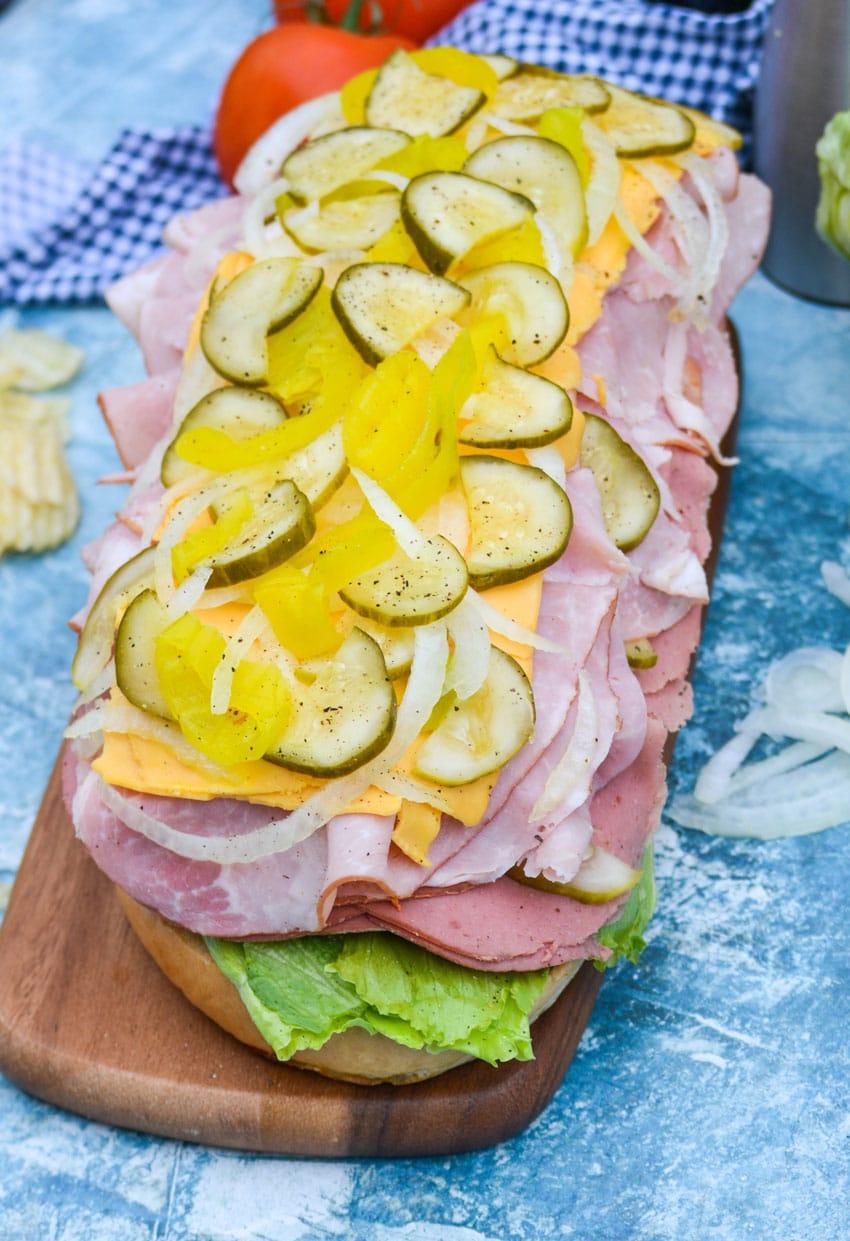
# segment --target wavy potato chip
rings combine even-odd
[[[54,388],[69,382],[81,367],[84,356],[83,351],[64,340],[35,329],[18,330],[12,329],[0,334],[0,388],[11,387],[28,392],[38,392]]]
[[[66,402],[20,398],[7,393],[0,396],[0,551],[43,551],[64,541],[76,527],[80,514],[78,494],[64,451]]]

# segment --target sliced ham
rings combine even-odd
[[[771,206],[771,192],[765,184],[750,174],[741,174],[736,196],[726,207],[730,238],[722,263],[713,301],[712,312],[715,324],[722,322],[735,296],[756,271],[762,259],[769,231]]]
[[[106,390],[98,395],[98,404],[112,436],[122,463],[130,469],[142,464],[157,443],[171,427],[174,398],[180,376],[179,365],[136,383]]]

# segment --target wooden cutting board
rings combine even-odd
[[[476,1061],[429,1081],[404,1087],[348,1085],[275,1063],[237,1042],[195,1009],[158,969],[128,926],[109,882],[76,839],[62,802],[57,760],[21,864],[0,934],[0,1070],[26,1091],[49,1102],[103,1122],[190,1141],[249,1150],[303,1156],[390,1156],[443,1155],[488,1147],[521,1132],[549,1102],[570,1065],[604,977],[588,963],[534,1027],[535,1061],[492,1068]],[[724,470],[710,510],[714,550],[708,569],[712,575],[730,481]]]

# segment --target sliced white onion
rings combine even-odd
[[[473,602],[480,613],[488,629],[522,645],[528,646],[534,649],[552,653],[562,654],[566,653],[566,648],[507,617],[479,594],[470,588],[467,592],[466,598]]]
[[[644,257],[648,264],[661,274],[668,282],[676,296],[682,295],[683,287],[682,275],[665,260],[652,248],[632,222],[621,200],[618,200],[614,207],[614,215],[621,229],[633,247]]]
[[[718,802],[728,793],[731,780],[758,741],[759,733],[748,729],[735,735],[713,755],[701,770],[694,789],[694,797],[704,804],[712,804]]]
[[[210,696],[210,709],[212,714],[225,715],[230,705],[234,675],[240,660],[248,656],[254,643],[266,629],[267,623],[265,615],[258,606],[254,606],[246,615],[226,643],[225,648],[213,674]]]
[[[850,608],[850,577],[838,562],[824,560],[820,566],[822,579],[828,591]]]
[[[128,827],[179,856],[222,864],[251,863],[273,854],[283,852],[308,837],[342,811],[368,788],[375,778],[391,770],[413,742],[441,696],[448,651],[445,627],[437,623],[416,628],[413,662],[404,696],[399,706],[394,734],[384,752],[348,776],[328,782],[293,812],[263,827],[237,837],[200,837],[173,828],[145,812],[135,801],[104,785],[101,792],[104,801]]]
[[[444,686],[444,694],[453,691],[460,701],[465,701],[480,689],[487,677],[490,662],[491,646],[489,632],[480,611],[472,600],[467,597],[446,618],[445,623],[454,644],[454,649],[448,664]]]
[[[412,520],[407,517],[380,485],[358,468],[352,467],[351,472],[376,516],[390,528],[400,548],[408,555],[412,557],[427,555],[430,549],[429,541]]]
[[[228,587],[214,588],[205,591],[194,607],[195,611],[216,609],[235,602],[244,603],[249,602],[249,596],[243,584]]]
[[[545,264],[551,275],[568,288],[572,281],[572,258],[564,254],[558,238],[554,230],[538,211],[535,217],[535,221],[541,238]],[[569,275],[569,282],[564,282],[565,266]]]
[[[530,822],[539,821],[557,809],[560,818],[566,818],[588,798],[593,774],[593,759],[598,745],[598,716],[594,695],[586,672],[580,671],[578,678],[575,725],[566,749],[547,779],[543,789],[531,811]]]
[[[181,376],[176,389],[173,408],[172,427],[178,426],[189,411],[205,396],[225,384],[224,380],[211,366],[198,344],[185,357]],[[163,450],[169,441],[169,437],[165,437]],[[157,474],[160,468],[157,464]]]
[[[688,324],[682,320],[669,323],[663,353],[663,398],[669,414],[678,428],[695,436],[704,442],[719,463],[725,465],[736,465],[738,458],[726,457],[722,454],[717,433],[702,408],[687,398],[683,391],[684,369],[688,351]]]
[[[585,194],[588,228],[588,244],[592,245],[599,239],[614,211],[619,197],[622,171],[616,151],[601,129],[586,118],[582,123],[582,139],[592,158],[592,167]]]
[[[244,215],[242,247],[256,258],[267,257],[269,243],[273,243],[275,256],[285,256],[300,257],[304,253],[291,237],[280,230],[272,237],[267,234],[266,219],[273,214],[276,220],[276,203],[278,198],[288,190],[288,184],[285,178],[278,178],[260,192],[249,205]]]
[[[530,127],[507,119],[490,112],[483,112],[478,115],[482,121],[486,122],[487,126],[507,136],[518,136],[525,135],[536,136],[536,130]]]
[[[391,170],[381,169],[373,169],[361,175],[359,179],[368,181],[385,182],[393,186],[401,192],[405,191],[411,179]]]
[[[154,558],[154,577],[157,596],[162,604],[166,605],[171,596],[175,592],[171,556],[172,549],[181,541],[191,525],[222,493],[224,482],[220,479],[216,479],[183,499],[175,506],[161,535]]]
[[[88,711],[76,717],[65,729],[63,733],[65,739],[72,740],[91,736],[103,731],[107,715],[107,702],[97,704]]]
[[[793,651],[770,666],[765,682],[765,695],[769,706],[791,711],[844,712],[846,708],[841,690],[842,656],[833,650],[823,647],[804,647]]]
[[[77,708],[84,706],[98,698],[109,690],[115,683],[115,668],[114,659],[110,659],[103,669],[99,672],[85,692],[80,694],[76,704]]]
[[[721,264],[729,243],[729,224],[722,198],[712,177],[706,170],[706,162],[700,157],[688,152],[679,157],[677,162],[687,171],[706,208],[708,225],[708,247],[704,258],[702,288],[705,299],[702,318],[707,322],[713,293],[720,271]]]
[[[808,834],[840,825],[847,821],[850,804],[850,756],[842,752],[837,752],[758,784],[714,805],[707,806],[688,795],[675,798],[666,814],[680,825],[713,834],[731,837],[749,837],[767,840]]]
[[[783,750],[769,758],[741,767],[731,778],[728,785],[728,793],[733,794],[753,785],[794,770],[828,753],[834,747],[817,745],[807,742],[796,742],[786,746]]]
[[[234,185],[239,193],[248,196],[256,194],[274,178],[284,160],[298,145],[321,125],[341,114],[339,92],[333,92],[305,102],[282,117],[269,128],[248,151],[234,177]]]
[[[465,138],[465,144],[468,151],[473,152],[486,142],[488,123],[486,117],[479,113],[472,122],[468,126]]]
[[[754,710],[748,717],[748,725],[775,738],[786,737],[793,740],[802,741],[850,752],[850,721],[824,712],[808,710],[786,710],[770,707]]]
[[[172,621],[192,610],[203,594],[212,572],[210,566],[201,564],[197,567],[169,596],[163,604],[163,612],[166,619]]]
[[[689,317],[705,316],[708,306],[706,287],[706,260],[710,248],[709,223],[696,202],[682,187],[679,181],[660,165],[650,160],[641,161],[639,172],[650,183],[665,203],[677,233],[677,239],[684,258],[684,270],[679,273],[679,290],[680,310]]]
[[[563,457],[557,448],[553,445],[548,445],[538,448],[526,449],[526,455],[531,464],[545,473],[564,490],[566,490],[566,469]]]

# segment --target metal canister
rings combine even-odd
[[[820,186],[815,147],[828,121],[836,112],[850,108],[850,0],[777,0],[766,38],[762,71],[757,91],[754,142],[755,169],[774,193],[773,228],[764,261],[765,272],[776,282],[796,294],[832,304],[850,305],[850,264],[817,235],[814,224]]]

